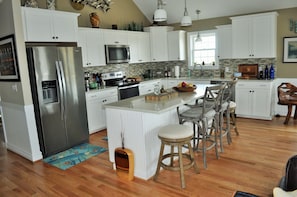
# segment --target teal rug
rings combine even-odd
[[[107,151],[107,149],[102,147],[86,143],[79,145],[71,148],[67,150],[51,156],[44,159],[43,161],[60,169],[65,170],[78,164],[90,158],[106,151]]]

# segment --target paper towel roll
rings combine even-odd
[[[180,67],[179,66],[175,66],[175,68],[174,73],[176,78],[179,78],[180,74]]]

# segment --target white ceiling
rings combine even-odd
[[[187,0],[187,7],[189,15],[192,17],[192,20],[197,20],[196,10],[200,10],[199,19],[215,18],[216,17],[229,16],[245,14],[268,11],[278,9],[297,7],[297,0]],[[167,11],[168,18],[166,23],[170,24],[175,23],[179,23],[182,17],[184,12],[185,2],[184,0],[162,0],[166,5],[162,7]],[[153,14],[157,7],[157,0],[133,0],[134,2],[148,19],[152,22]]]

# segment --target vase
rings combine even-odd
[[[99,28],[100,22],[99,16],[94,12],[89,15],[90,17],[90,21],[93,28]]]
[[[36,0],[26,0],[25,4],[25,8],[26,7],[38,8],[38,4]]]
[[[51,10],[55,10],[55,0],[47,0],[47,8]]]

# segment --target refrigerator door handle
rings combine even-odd
[[[64,105],[64,97],[63,84],[61,75],[61,71],[59,61],[56,61],[56,67],[58,80],[58,84],[60,95],[60,99],[61,115],[61,120],[65,119],[64,118],[64,110],[65,112]]]
[[[62,83],[63,99],[64,99],[63,104],[64,105],[63,108],[64,109],[63,114],[64,120],[66,120],[66,115],[65,111],[67,111],[67,107],[66,102],[67,98],[65,97],[67,97],[66,88],[65,76],[63,66],[62,61],[58,61],[60,70],[61,72],[61,79]]]

